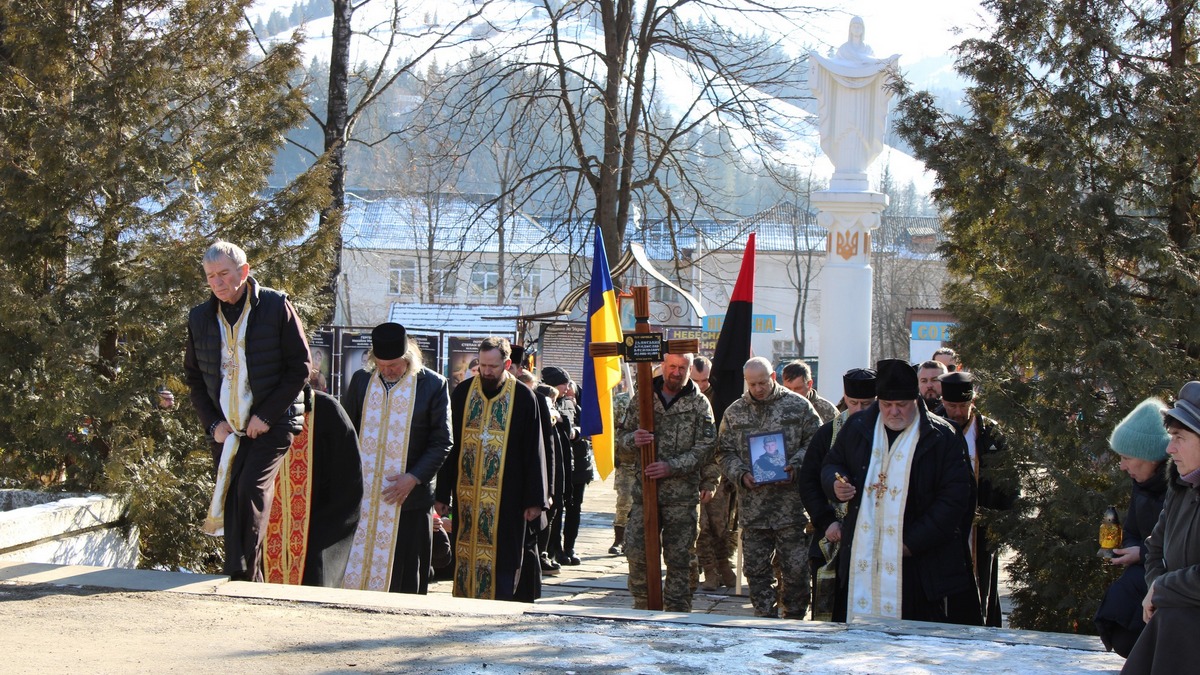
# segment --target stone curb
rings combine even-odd
[[[162,591],[234,598],[306,603],[366,609],[401,610],[441,615],[510,616],[557,616],[596,620],[661,623],[720,628],[766,630],[827,634],[858,630],[878,632],[894,636],[915,636],[993,642],[1011,645],[1031,645],[1102,653],[1104,649],[1097,637],[904,621],[857,621],[848,625],[820,622],[754,618],[714,614],[695,613],[691,614],[543,603],[527,604],[451,598],[440,595],[417,595],[230,581],[227,576],[33,563],[0,562],[0,582],[14,583],[98,587],[135,592]]]

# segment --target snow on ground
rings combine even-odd
[[[1117,655],[1032,645],[1013,645],[977,640],[960,640],[919,636],[895,636],[876,631],[852,630],[841,632],[762,631],[754,638],[750,630],[628,622],[582,621],[563,619],[556,631],[499,631],[478,635],[480,642],[502,646],[507,654],[525,647],[537,653],[537,669],[583,674],[624,669],[637,673],[802,673],[908,675],[978,673],[1024,675],[1037,672],[1052,672],[1056,674],[1117,672],[1123,662]],[[444,672],[528,673],[530,667],[490,662],[484,672],[477,665],[452,667]]]

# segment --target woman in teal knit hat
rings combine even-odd
[[[1142,619],[1142,602],[1147,590],[1145,579],[1145,539],[1151,532],[1163,507],[1167,485],[1166,478],[1167,445],[1170,440],[1163,422],[1163,413],[1168,407],[1160,400],[1152,398],[1142,402],[1116,426],[1109,439],[1110,448],[1121,457],[1119,467],[1131,477],[1132,489],[1128,511],[1125,517],[1122,547],[1114,549],[1110,564],[1122,566],[1126,569],[1106,592],[1094,619],[1105,647],[1127,658],[1145,625]]]

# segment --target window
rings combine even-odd
[[[418,274],[416,261],[410,260],[393,260],[390,265],[389,271],[388,294],[393,295],[412,294],[417,292],[418,286]]]
[[[514,298],[535,298],[542,288],[542,270],[535,267],[525,271],[524,275],[517,280],[512,294]]]
[[[471,296],[487,296],[496,292],[499,282],[499,274],[498,267],[495,263],[477,262],[472,266],[469,291]]]
[[[433,265],[431,278],[433,287],[433,293],[435,297],[445,300],[453,299],[457,291],[457,276],[458,268],[446,263],[436,263]]]
[[[797,343],[793,340],[772,340],[773,347],[774,359],[779,360],[783,358],[798,358],[799,355]]]
[[[678,303],[683,299],[676,290],[654,279],[654,285],[650,288],[651,294],[651,300],[660,303]]]

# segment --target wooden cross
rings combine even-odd
[[[653,363],[662,360],[663,354],[695,354],[700,347],[697,339],[662,340],[662,334],[649,332],[649,299],[648,286],[632,287],[636,325],[635,335],[628,335],[623,343],[593,343],[589,344],[591,357],[609,357],[618,356],[637,364],[636,386],[638,398],[640,428],[652,433],[654,429],[653,377],[652,373]],[[644,468],[656,460],[656,447],[654,441],[640,447],[642,474],[643,514],[647,572],[647,608],[653,610],[663,610],[662,590],[661,547],[658,511],[657,480],[645,477]]]

